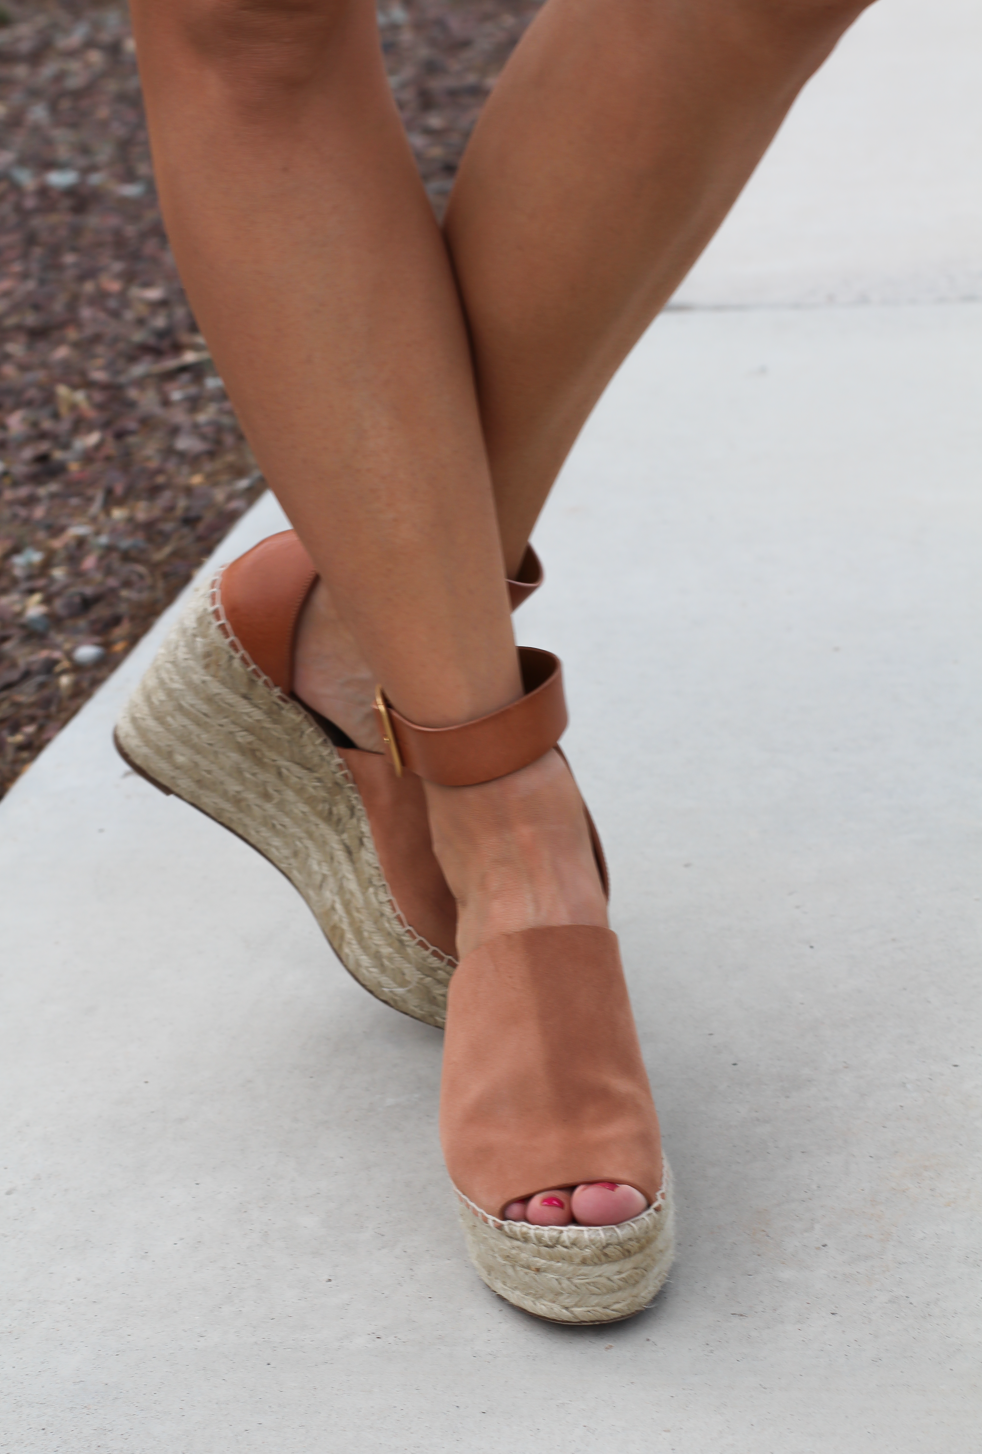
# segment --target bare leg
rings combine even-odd
[[[311,618],[325,638],[325,654],[342,658],[353,644],[399,708],[420,723],[439,725],[467,720],[513,701],[521,689],[504,581],[503,563],[462,315],[444,247],[412,162],[381,66],[372,7],[363,0],[134,0],[135,25],[163,211],[190,298],[256,453],[328,585]],[[461,952],[501,932],[544,924],[607,922],[576,787],[555,753],[496,784],[431,792],[431,813],[439,854],[459,904]],[[358,664],[348,675],[353,712],[358,708]]]
[[[454,188],[444,228],[470,328],[481,413],[507,567],[515,571],[556,475],[589,413],[620,363],[684,277],[731,207],[801,88],[869,0],[795,0],[776,4],[750,0],[619,0],[549,0],[508,63],[475,129]],[[505,1214],[546,1224],[615,1221],[636,1214],[633,1188],[600,1185],[544,1192]]]
[[[496,523],[463,322],[444,248],[421,187],[384,75],[370,0],[134,0],[135,29],[162,206],[187,292],[264,471],[326,579],[373,670],[408,716],[431,725],[467,720],[520,694]]]
[[[355,642],[366,663],[363,681],[380,680],[399,709],[420,723],[438,725],[468,720],[512,701],[521,691],[505,588],[501,552],[462,315],[445,250],[414,167],[382,67],[371,4],[361,0],[135,0],[136,33],[163,211],[189,296],[262,467],[329,586],[309,617],[335,655]],[[553,754],[499,785],[432,792],[432,814],[441,860],[460,904],[460,952],[496,933],[547,923],[606,921],[576,793]]]
[[[589,0],[549,0],[510,59],[471,137],[449,205],[445,228],[472,336],[482,417],[507,565],[515,569],[553,481],[575,438],[614,371],[684,277],[731,207],[801,88],[868,0]]]

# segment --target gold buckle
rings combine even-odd
[[[375,705],[383,726],[382,738],[389,754],[397,777],[402,777],[404,769],[397,741],[389,713],[383,690],[380,684],[376,687]]]

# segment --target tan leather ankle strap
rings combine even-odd
[[[383,741],[398,775],[407,769],[426,780],[448,786],[472,785],[503,777],[536,760],[557,744],[568,722],[559,658],[547,651],[522,646],[519,655],[525,693],[518,701],[476,720],[449,727],[431,728],[412,724],[392,707],[379,687],[375,707]]]

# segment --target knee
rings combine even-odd
[[[218,73],[238,92],[258,98],[300,92],[321,77],[326,66],[336,53],[353,14],[363,8],[362,0],[179,0],[171,14],[185,42],[210,69]]]

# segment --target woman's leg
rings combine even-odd
[[[684,277],[731,207],[801,88],[868,0],[548,0],[504,69],[471,137],[450,202],[444,227],[470,327],[484,430],[507,566],[516,568],[551,485],[576,436],[614,371]]]
[[[504,570],[464,324],[446,252],[414,168],[381,66],[371,0],[133,0],[135,28],[162,208],[189,297],[259,461],[329,587],[310,616],[313,647],[351,669],[350,714],[310,670],[311,703],[356,733],[359,692],[376,678],[407,717],[432,727],[465,721],[509,703],[521,690],[504,581]],[[606,911],[575,785],[555,752],[499,782],[458,789],[427,788],[436,848],[459,907],[460,953],[501,933],[543,925],[606,924]]]
[[[464,325],[446,253],[410,155],[382,68],[371,0],[134,0],[135,27],[162,207],[188,294],[264,472],[299,531],[366,661],[365,683],[380,679],[397,708],[419,723],[437,726],[474,718],[513,700],[521,691],[504,581],[504,571]],[[461,905],[460,952],[494,934],[536,923],[604,922],[604,908],[567,773],[551,759],[502,786],[433,792],[435,826],[447,819],[443,863]],[[523,835],[515,816],[528,821],[526,864],[516,845]]]
[[[432,726],[463,720],[505,703],[520,692],[497,530],[463,321],[445,251],[418,179],[382,67],[372,0],[133,0],[135,31],[162,209],[188,295],[264,472],[331,587],[371,667],[406,714]]]
[[[517,570],[533,526],[571,445],[615,370],[692,266],[733,204],[802,87],[869,0],[594,0],[548,0],[504,69],[469,142],[443,225],[470,331],[482,421],[507,569]],[[633,1215],[629,1189],[577,1188],[573,1209],[581,1220],[615,1220],[608,1210],[613,1195],[623,1202],[622,1216]],[[563,1223],[570,1217],[568,1193],[541,1193],[527,1209],[516,1205],[510,1214]]]

